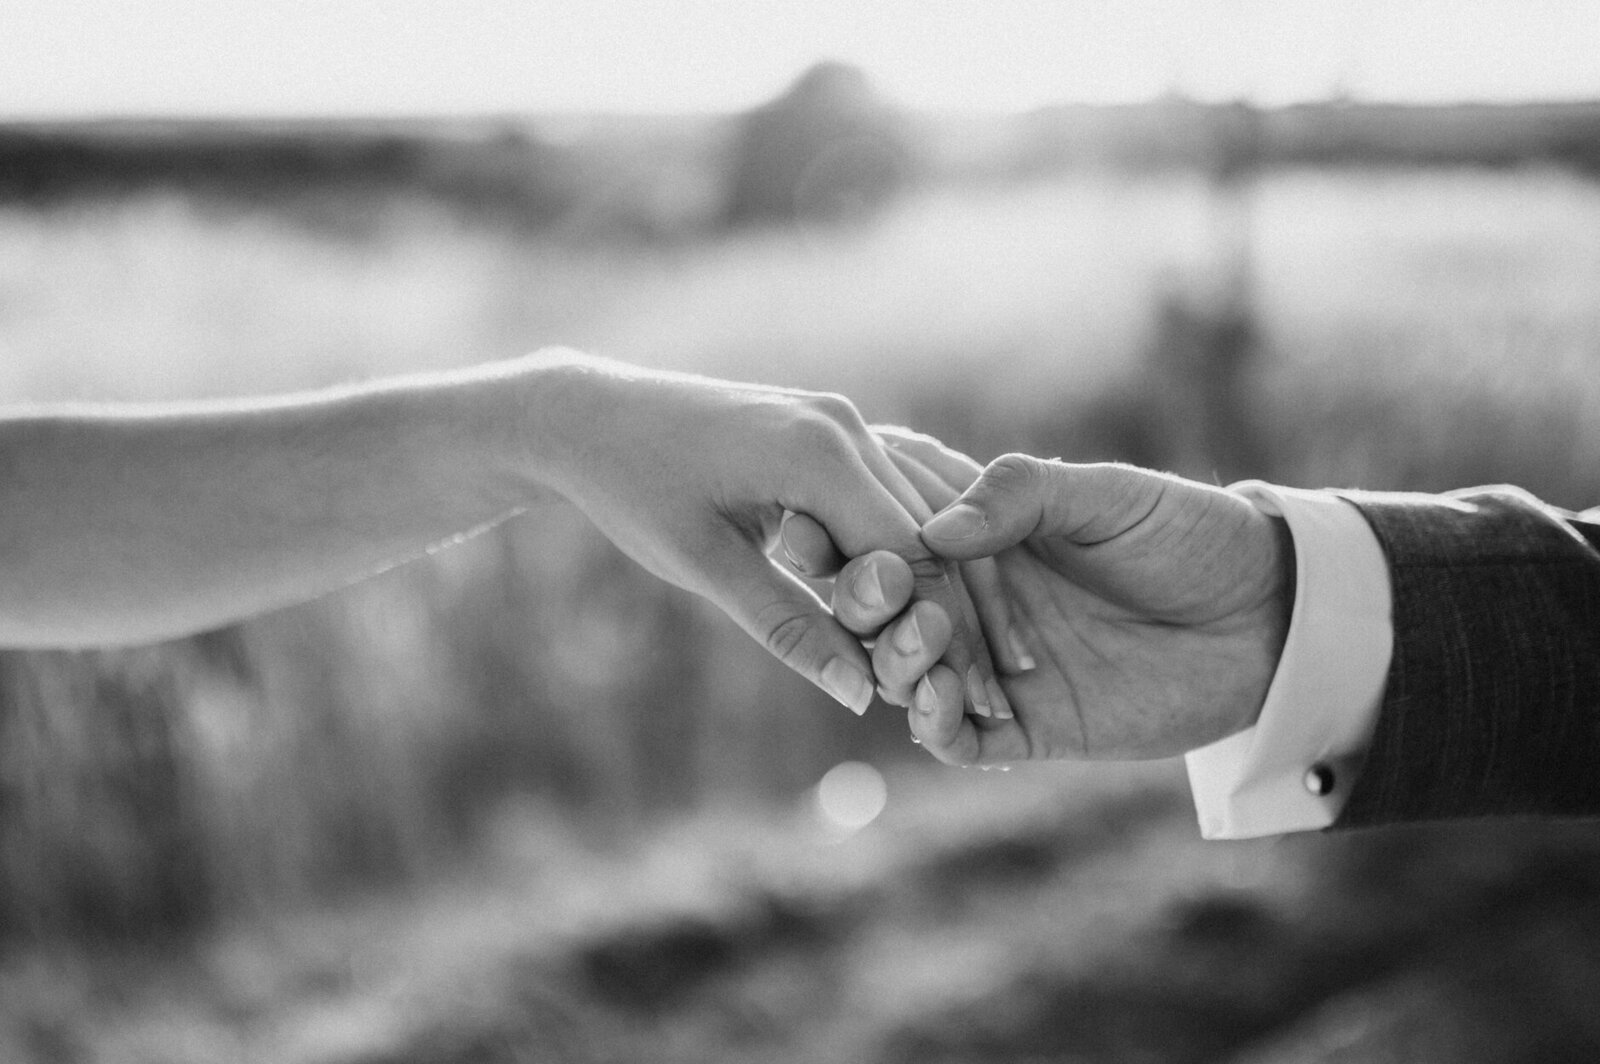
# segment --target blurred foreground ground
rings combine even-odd
[[[597,846],[545,808],[506,813],[484,854],[429,887],[206,935],[189,947],[116,951],[24,950],[0,966],[5,1059],[185,1064],[227,1060],[316,1064],[490,1064],[494,1062],[898,1062],[1101,1061],[1379,1062],[1580,1061],[1600,1053],[1600,1025],[1592,1006],[1600,981],[1600,847],[1591,828],[1505,826],[1208,845],[1196,837],[1179,769],[1167,764],[1123,769],[1064,767],[985,774],[901,772],[892,779],[889,812],[852,838],[828,831],[807,799],[760,812],[720,806]]]
[[[885,1061],[1556,1061],[1600,1058],[1600,838],[1586,825],[1424,828],[1235,845],[1200,843],[1177,764],[963,772],[928,764],[884,706],[859,722],[783,671],[710,609],[648,579],[573,515],[557,508],[325,600],[192,641],[96,654],[0,654],[0,1059],[55,1062]],[[1600,502],[1600,186],[1569,171],[1535,167],[1495,170],[1280,169],[1229,182],[1184,170],[916,188],[850,225],[800,220],[690,239],[585,239],[473,222],[425,197],[387,199],[344,227],[300,199],[288,213],[160,191],[0,209],[0,399],[161,398],[272,392],[570,344],[652,365],[845,392],[873,419],[912,423],[984,459],[1006,450],[1144,462],[1219,481],[1254,475],[1291,484],[1433,489],[1509,480],[1564,506]],[[873,761],[891,780],[887,812],[853,838],[832,838],[809,813],[809,787],[845,758]]]

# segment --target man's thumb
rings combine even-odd
[[[1111,464],[1076,465],[1019,454],[1008,454],[995,459],[960,497],[928,521],[922,530],[922,538],[932,552],[947,559],[968,560],[997,553],[1035,535],[1060,535],[1082,544],[1116,536],[1160,498],[1166,478],[1127,466]]]

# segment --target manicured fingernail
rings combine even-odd
[[[945,540],[956,540],[968,538],[982,531],[986,526],[986,518],[982,511],[969,504],[962,503],[951,506],[933,517],[923,528],[924,535]]]
[[[871,702],[873,694],[873,685],[865,675],[842,659],[836,658],[827,663],[821,674],[822,683],[826,690],[842,704],[858,715],[864,714]]]
[[[897,627],[891,637],[891,644],[897,652],[905,656],[912,656],[921,650],[923,643],[916,615],[913,610]]]
[[[937,694],[928,676],[924,675],[919,681],[916,688],[914,698],[915,707],[921,714],[932,715],[937,707]]]
[[[869,608],[876,608],[882,606],[885,600],[876,565],[864,564],[852,580],[852,592],[856,600],[862,605]]]
[[[791,566],[800,573],[806,573],[806,566],[793,550],[787,540],[787,520],[780,527],[780,541],[786,558]]]
[[[1008,638],[1014,658],[1019,669],[1024,672],[1034,670],[1037,666],[1036,662],[1029,652],[1019,632],[1013,627],[1008,630]]]
[[[976,665],[969,667],[966,679],[967,693],[977,714],[984,717],[989,717],[993,715],[987,691],[983,680]]]
[[[1005,720],[1013,719],[1014,715],[1008,699],[998,682],[994,679],[989,679],[986,685],[994,713],[995,718]]]

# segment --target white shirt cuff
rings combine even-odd
[[[1296,557],[1296,596],[1284,650],[1256,725],[1185,756],[1202,835],[1209,839],[1233,839],[1325,828],[1338,818],[1376,724],[1392,650],[1391,594],[1386,562],[1373,532],[1355,507],[1332,493],[1287,489],[1251,480],[1231,486],[1265,513],[1285,518],[1293,538]],[[1307,779],[1315,765],[1327,771],[1319,781],[1332,787],[1320,795]]]

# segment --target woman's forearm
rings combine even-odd
[[[324,593],[499,521],[547,494],[525,456],[530,426],[540,417],[538,376],[557,371],[549,362],[526,361],[280,398],[147,407],[62,407],[37,409],[0,417],[0,646],[70,646],[149,641],[202,630]]]
[[[765,552],[785,511],[811,514],[849,556],[888,549],[911,563],[917,596],[941,603],[957,628],[946,662],[1004,709],[991,658],[958,573],[931,556],[917,535],[925,505],[843,397],[654,372],[560,350],[483,367],[274,399],[148,407],[53,408],[0,415],[0,646],[56,647],[151,641],[197,632],[320,595],[507,518],[544,498],[567,497],[623,550],[659,577],[709,598],[784,662],[859,712],[872,700],[873,680],[865,650],[804,584],[773,566]]]

